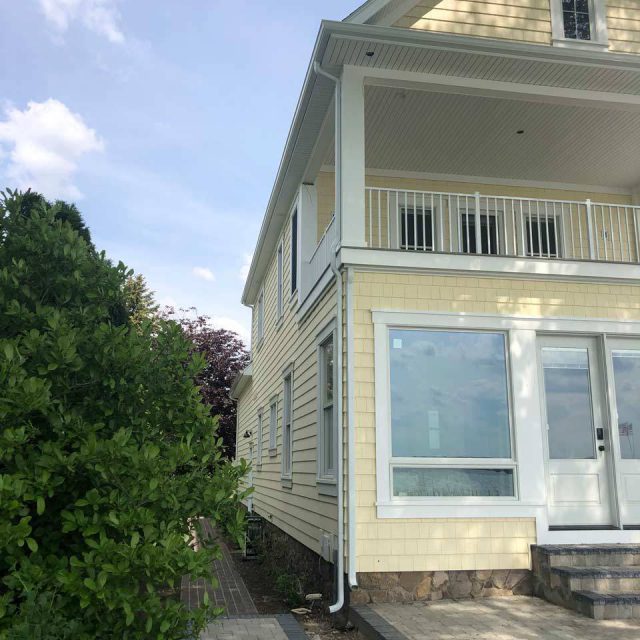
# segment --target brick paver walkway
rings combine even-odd
[[[188,576],[182,578],[181,600],[190,608],[198,608],[201,604],[206,591],[209,595],[210,601],[224,609],[223,616],[212,623],[200,636],[200,640],[308,640],[306,634],[291,614],[282,614],[267,616],[260,616],[241,576],[236,570],[228,547],[215,533],[207,520],[204,524],[205,535],[215,539],[221,550],[221,558],[214,561],[212,571],[218,582],[218,586],[214,589],[211,583],[203,579],[191,581]]]
[[[189,608],[200,608],[205,592],[208,592],[210,600],[217,606],[224,608],[224,615],[231,616],[253,614],[257,615],[258,613],[244,582],[235,568],[228,547],[218,536],[215,541],[220,547],[222,558],[214,561],[212,571],[218,582],[218,586],[215,590],[210,583],[203,579],[192,581],[186,575],[182,580],[182,599]],[[207,520],[204,526],[206,534],[211,537],[216,537],[210,524]]]
[[[522,597],[506,597],[502,598],[485,598],[470,600],[404,604],[378,604],[355,607],[355,618],[361,618],[363,629],[367,625],[370,636],[389,640],[496,640],[640,640],[640,620],[626,620],[596,621],[536,598]]]

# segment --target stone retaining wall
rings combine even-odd
[[[472,571],[402,572],[368,573],[358,573],[358,581],[359,589],[351,592],[348,596],[351,604],[390,602],[434,601],[444,599],[458,599],[497,596],[532,595],[532,579],[530,570],[477,570]]]

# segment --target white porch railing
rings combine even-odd
[[[302,286],[301,297],[304,302],[315,286],[330,267],[332,257],[331,253],[335,250],[337,238],[337,226],[335,223],[335,216],[333,216],[329,224],[325,230],[314,252],[308,262],[304,266],[302,272],[303,275],[301,284]]]
[[[473,194],[432,192],[367,187],[365,201],[365,232],[367,245],[372,248],[430,252],[473,254],[570,260],[584,260],[635,263],[640,262],[640,207],[584,201],[567,201]]]

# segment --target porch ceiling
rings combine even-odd
[[[371,169],[448,174],[606,186],[630,190],[640,183],[640,112],[454,94],[437,93],[382,86],[367,86],[365,96],[366,166]]]

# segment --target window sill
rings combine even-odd
[[[271,457],[276,457],[277,455],[277,448],[270,448],[268,452],[270,458]]]
[[[293,483],[291,478],[281,478],[281,486],[284,488],[288,489],[292,489]]]
[[[601,51],[605,52],[609,50],[609,42],[596,41],[578,40],[567,38],[552,38],[552,45],[556,47],[562,48],[579,49],[593,51]]]
[[[338,492],[337,488],[337,484],[335,480],[318,479],[316,485],[317,483],[317,492],[321,495],[332,497],[337,497]]]

